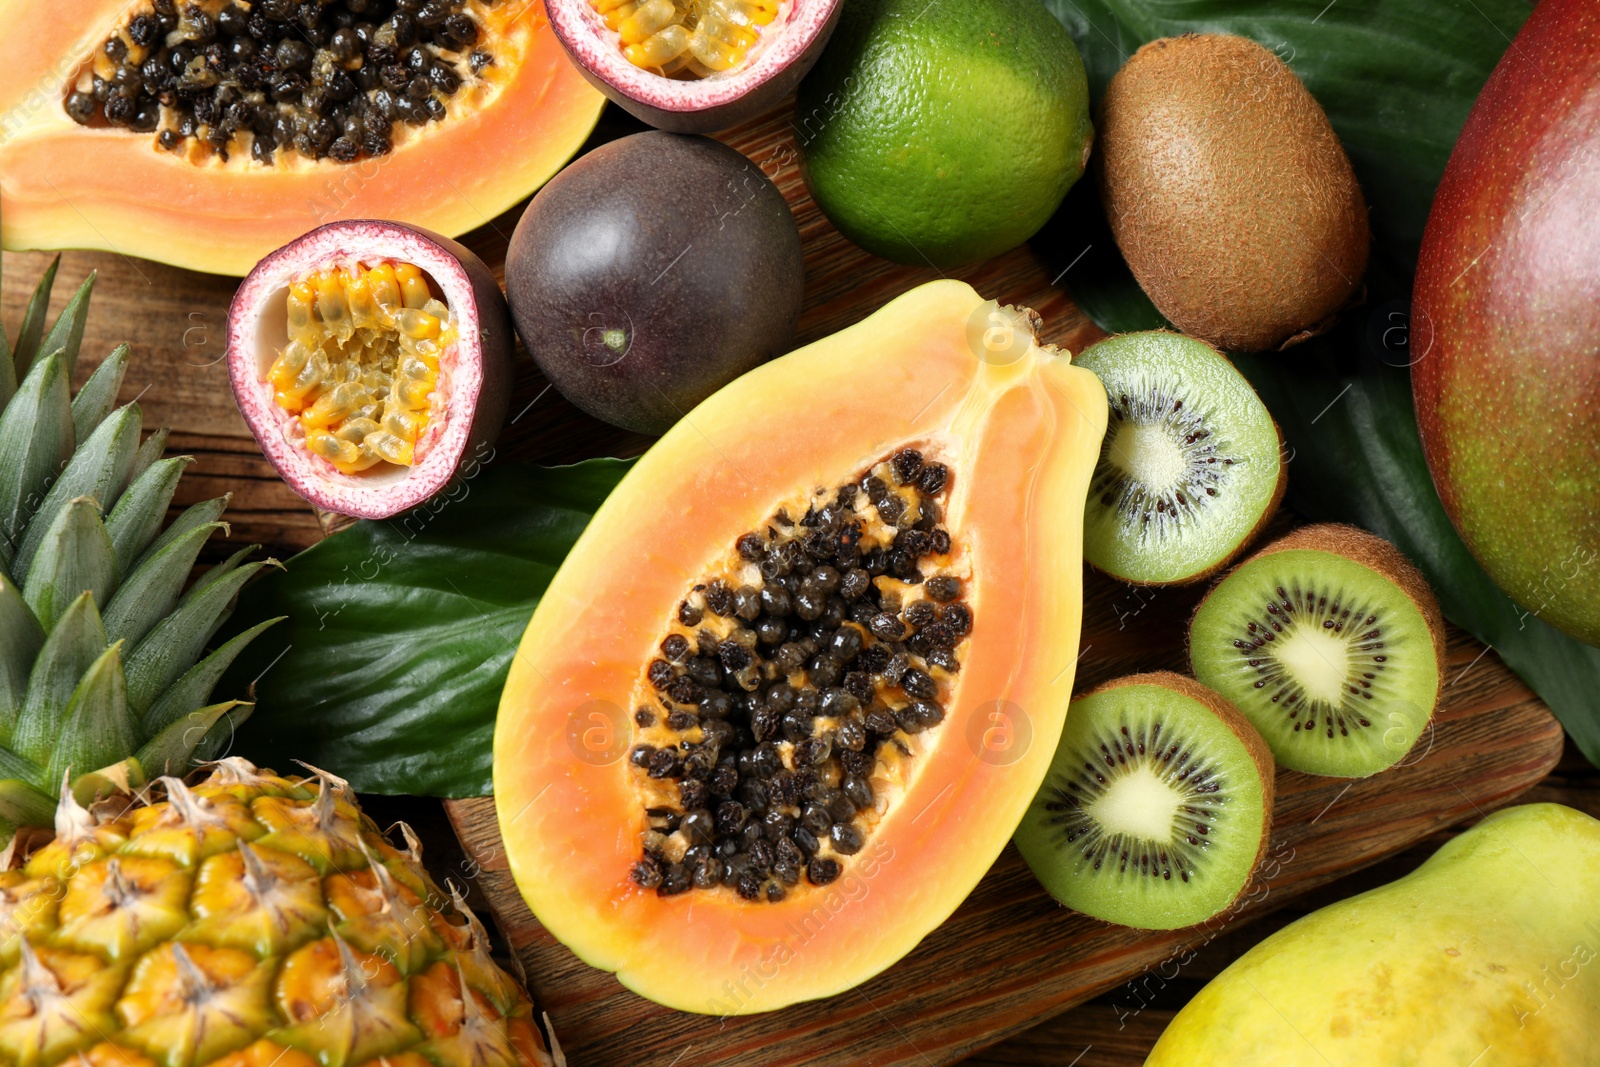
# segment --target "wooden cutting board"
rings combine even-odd
[[[907,958],[855,992],[765,1016],[722,1020],[670,1012],[643,1001],[556,944],[524,907],[509,877],[490,799],[446,803],[480,885],[574,1067],[949,1063],[1121,983],[1130,1004],[1182,973],[1218,933],[1280,906],[1298,895],[1400,850],[1442,827],[1471,821],[1538,782],[1555,764],[1563,746],[1560,726],[1490,651],[1452,630],[1445,702],[1435,727],[1408,765],[1364,781],[1346,783],[1281,772],[1274,837],[1263,877],[1231,920],[1172,934],[1143,934],[1088,921],[1052,904],[1010,848],[956,914]],[[317,541],[342,521],[304,506],[262,460],[234,407],[221,360],[224,317],[236,282],[106,253],[67,253],[53,306],[58,310],[80,275],[94,268],[100,276],[78,372],[80,382],[117,341],[132,342],[131,370],[121,400],[140,399],[148,424],[174,427],[170,452],[198,457],[175,506],[231,491],[231,535],[207,547],[210,560],[253,542],[282,557]],[[804,191],[786,106],[726,137],[777,183],[793,207],[806,251],[807,290],[798,341],[809,341],[854,323],[892,297],[941,273],[885,263],[850,245],[821,215]],[[1196,594],[1182,591],[1136,591],[1089,573],[1079,683],[1086,685],[1138,670],[1182,667],[1183,628]],[[639,452],[648,440],[603,425],[571,408],[523,361],[500,456],[546,463]],[[949,275],[967,280],[985,295],[1035,308],[1045,319],[1044,339],[1077,351],[1101,335],[1059,288],[1063,279],[1027,247]],[[49,257],[7,254],[3,289],[5,322],[17,324],[31,284]],[[463,239],[499,272],[520,209],[490,220]],[[628,121],[609,108],[598,137],[633,131]],[[1054,249],[1052,261],[1075,264],[1084,248]]]
[[[1280,770],[1272,839],[1264,866],[1236,915],[1183,932],[1147,933],[1114,927],[1071,913],[1048,898],[1010,846],[956,914],[899,963],[855,991],[762,1016],[722,1018],[689,1015],[661,1008],[625,990],[610,974],[590,968],[553,939],[526,909],[510,877],[491,798],[445,803],[481,887],[574,1067],[764,1064],[768,1067],[946,1064],[1145,973],[1157,989],[1178,975],[1222,930],[1280,907],[1296,896],[1397,851],[1445,826],[1475,820],[1537,783],[1554,767],[1562,752],[1562,730],[1542,704],[1483,646],[1453,629],[1443,707],[1408,764],[1365,780],[1334,780]],[[1144,669],[1184,669],[1184,625],[1199,593],[1191,591],[1134,591],[1093,573],[1087,575],[1081,687]]]

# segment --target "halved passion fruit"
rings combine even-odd
[[[463,464],[484,461],[506,415],[513,368],[513,337],[504,298],[488,266],[459,243],[416,227],[391,222],[361,220],[324,225],[265,258],[243,281],[229,310],[226,356],[236,401],[264,453],[291,488],[320,508],[361,518],[384,518],[420,503],[442,489]]]
[[[261,257],[317,222],[366,216],[401,217],[452,235],[482,224],[532,192],[569,159],[588,135],[604,101],[584,84],[549,30],[539,0],[91,0],[49,5],[0,0],[0,16],[29,29],[0,37],[0,93],[6,166],[0,185],[6,247],[95,247],[157,259],[195,269],[242,275]]]
[[[696,407],[641,459],[600,509],[549,587],[525,634],[503,693],[495,741],[495,796],[510,865],[529,907],[575,953],[647,997],[678,1009],[717,1014],[762,1011],[848,989],[898,960],[961,902],[998,855],[1042,780],[1064,721],[1074,673],[1081,613],[1080,532],[1085,495],[1108,415],[1100,381],[1036,339],[1034,313],[986,302],[964,283],[938,280],[901,297],[859,325],[750,371]]]
[[[843,0],[547,0],[551,26],[586,77],[617,104],[648,124],[673,132],[708,133],[734,126],[773,106],[794,89],[819,56],[838,19]]]

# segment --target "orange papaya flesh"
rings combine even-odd
[[[0,15],[30,29],[0,40],[0,240],[6,248],[96,248],[220,274],[244,275],[263,256],[320,223],[353,218],[397,218],[451,236],[484,224],[533,192],[570,159],[591,132],[605,100],[578,73],[550,29],[542,1],[491,4],[467,0],[484,49],[494,60],[473,73],[464,53],[451,59],[463,79],[453,95],[436,94],[446,117],[417,126],[395,121],[390,151],[344,163],[280,150],[268,164],[251,157],[249,132],[235,135],[225,159],[199,136],[185,139],[173,151],[159,146],[159,131],[138,132],[105,124],[79,125],[66,112],[67,97],[105,63],[103,44],[147,8],[106,0],[49,5],[0,0]],[[163,108],[162,129],[172,128],[172,114]]]
[[[494,793],[510,866],[525,900],[547,928],[579,956],[649,999],[685,1011],[731,1015],[768,1010],[849,989],[898,960],[953,911],[1001,852],[1045,773],[1070,700],[1081,620],[1081,534],[1084,497],[1106,424],[1107,400],[1099,380],[1035,338],[1036,315],[986,302],[963,282],[936,281],[900,297],[861,323],[748,373],[695,408],[641,459],[601,508],[555,577],[526,630],[503,692],[495,736]],[[779,544],[779,509],[791,520],[910,449],[948,473],[937,492],[920,494],[951,543],[918,559],[921,583],[874,578],[880,608],[891,590],[909,603],[945,600],[921,619],[942,624],[955,603],[969,612],[948,669],[931,664],[914,637],[901,643],[935,689],[940,721],[908,730],[899,720],[874,748],[870,805],[847,821],[861,838],[852,852],[824,833],[799,878],[765,872],[752,901],[738,884],[668,885],[664,876],[695,841],[682,791],[702,789],[687,772],[653,778],[631,753],[673,741],[687,763],[717,717],[700,704],[697,723],[675,732],[661,720],[683,697],[663,639],[708,627],[720,636],[768,617],[721,616],[706,600],[713,580],[763,582],[748,535]],[[747,779],[794,779],[800,742],[769,734],[782,770],[753,763],[754,721],[778,685],[847,692],[861,680],[813,686],[813,664],[755,679],[752,700],[723,714],[736,728],[717,760]],[[882,704],[903,711],[914,698],[877,672],[863,706],[812,720],[836,753],[810,769],[828,787],[840,781],[843,724]],[[863,555],[886,533],[862,492],[853,505]],[[767,807],[794,820],[777,831],[791,840],[806,811],[785,789]],[[717,684],[737,696],[744,685],[737,654]],[[839,623],[866,643],[875,637],[872,621]],[[818,884],[810,860],[838,863]],[[740,838],[746,869],[758,847]]]

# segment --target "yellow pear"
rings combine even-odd
[[[1600,820],[1557,804],[1534,804],[1499,811],[1450,842],[1409,876],[1308,915],[1261,942],[1214,979],[1173,1020],[1146,1062],[1146,1067],[1252,1067],[1572,1067],[1600,1061]]]

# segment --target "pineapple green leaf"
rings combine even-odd
[[[259,549],[260,545],[249,545],[239,550],[198,578],[185,596],[185,601],[191,600],[203,595],[205,590],[214,583],[222,580],[238,568],[255,550]]]
[[[23,585],[24,598],[47,633],[52,631],[57,621],[80,594],[88,594],[97,605],[104,603],[116,586],[118,574],[114,550],[95,501],[88,497],[77,497],[59,513],[48,529]]]
[[[134,563],[134,568],[142,565],[146,559],[160,552],[168,545],[194,528],[219,521],[232,495],[228,495],[199,502],[189,507],[152,541],[150,545]]]
[[[60,260],[58,254],[42,275],[29,302],[13,353],[15,368],[17,375],[26,375],[39,353],[50,296]]]
[[[75,430],[75,440],[85,442],[93,431],[111,412],[125,376],[129,354],[129,346],[125,343],[116,347],[96,369],[74,397],[71,405]]]
[[[44,631],[24,600],[21,592],[9,578],[0,573],[0,723],[7,724],[4,733],[9,733],[9,724],[15,723],[23,705],[34,664],[45,639]]]
[[[77,497],[59,513],[48,529],[23,585],[24,597],[47,632],[52,631],[57,620],[81,593],[90,593],[97,605],[104,603],[117,584],[118,571],[114,549],[101,519],[98,505],[89,497]]]
[[[182,776],[190,769],[197,747],[205,742],[211,731],[233,709],[244,705],[238,701],[230,701],[192,710],[167,726],[142,746],[135,755],[145,779],[170,774]]]
[[[123,575],[130,573],[132,563],[145,552],[160,530],[161,525],[185,468],[193,461],[191,457],[175,457],[155,462],[136,477],[119,499],[105,522]]]
[[[191,757],[194,761],[201,762],[219,759],[227,755],[231,749],[238,729],[249,718],[255,707],[254,703],[236,703],[234,707],[215,723],[197,745]]]
[[[9,824],[11,835],[17,826],[49,826],[53,824],[56,802],[39,788],[26,781],[14,779],[0,780],[0,823]]]
[[[15,367],[12,358],[10,343],[2,322],[0,322],[0,409],[7,405],[16,393],[18,381]]]
[[[189,670],[162,694],[143,715],[141,726],[147,736],[161,731],[195,708],[202,706],[208,699],[218,680],[244,648],[260,634],[285,618],[280,616],[263,621],[234,636]]]
[[[46,789],[48,784],[44,776],[44,768],[27,760],[0,746],[0,779],[22,780],[41,789]]]
[[[62,351],[69,375],[75,370],[84,332],[90,299],[97,272],[91,271],[68,302],[40,344],[39,350],[45,352]]]
[[[46,780],[56,780],[73,768],[99,768],[117,763],[140,746],[137,725],[128,704],[127,686],[121,658],[122,642],[115,642],[94,661],[71,696],[46,767]]]
[[[177,610],[165,618],[144,637],[128,658],[127,671],[129,700],[136,714],[143,714],[153,705],[157,697],[174,683],[202,653],[207,643],[232,609],[235,596],[246,581],[265,565],[278,566],[276,560],[265,560],[240,567],[185,598]]]
[[[148,469],[161,459],[165,450],[169,432],[167,428],[163,427],[153,431],[136,453],[130,472],[130,482],[137,479]]]
[[[75,599],[49,633],[37,657],[20,715],[0,724],[1,742],[21,756],[41,765],[47,760],[69,701],[81,678],[107,647],[103,626],[92,596],[86,593]]]
[[[197,527],[147,559],[127,576],[103,609],[102,614],[108,640],[124,640],[132,648],[177,604],[199,552],[213,533],[226,527],[220,522]]]
[[[27,376],[16,395],[0,414],[0,561],[10,566],[17,546],[36,507],[44,497],[48,484],[71,454],[74,446],[68,376],[59,357],[52,356],[40,361]]]
[[[19,575],[27,575],[41,545],[62,511],[75,499],[87,497],[97,502],[102,509],[109,509],[118,499],[126,487],[129,469],[139,445],[141,415],[137,405],[129,404],[103,421],[77,450],[49,490],[33,517],[17,549],[12,569]]]

